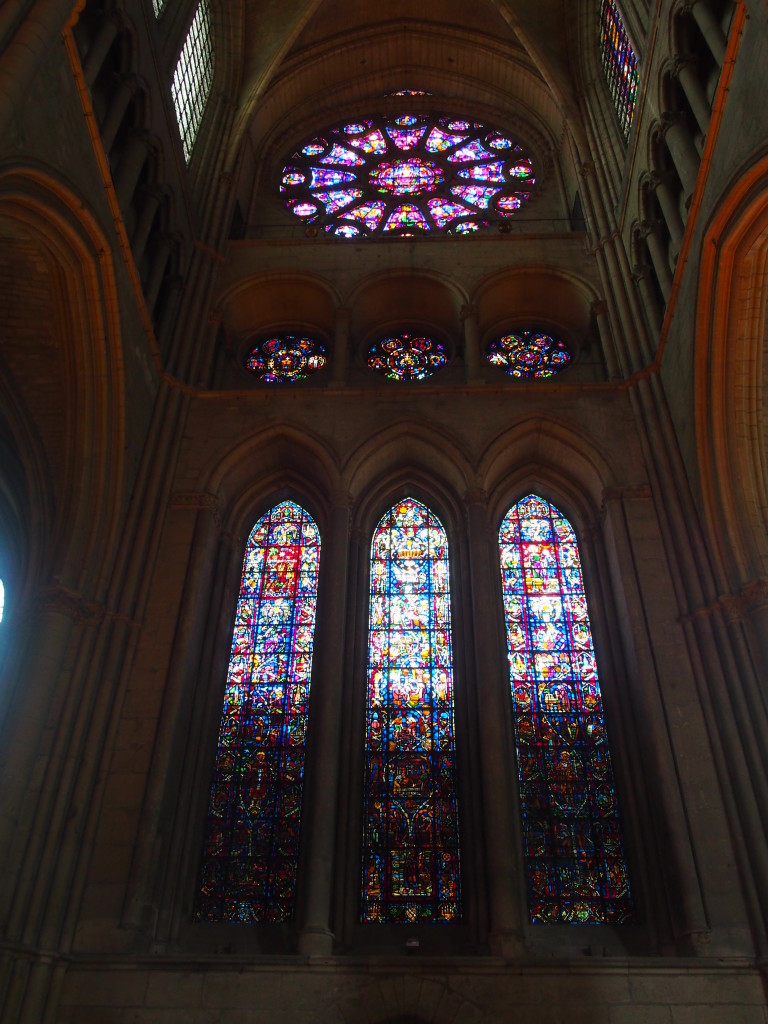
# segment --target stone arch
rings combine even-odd
[[[768,255],[768,158],[762,157],[749,172],[730,185],[727,198],[707,231],[701,266],[694,361],[695,407],[699,482],[714,560],[721,587],[739,589],[753,580],[768,578],[768,388],[765,383],[768,364],[766,317],[768,310],[768,288],[766,270]]]
[[[469,458],[458,438],[433,430],[419,421],[404,420],[391,426],[369,438],[350,454],[343,468],[345,486],[362,507],[370,506],[380,499],[373,496],[393,491],[400,481],[422,481],[426,487],[432,482],[441,481],[446,493],[461,495],[470,485],[472,474]],[[386,510],[382,504],[381,514]]]
[[[13,384],[14,400],[4,405],[15,421],[9,424],[25,460],[36,534],[34,542],[43,553],[48,572],[55,572],[62,584],[78,591],[88,582],[104,591],[109,574],[104,552],[117,523],[123,474],[124,426],[123,360],[115,283],[107,244],[85,204],[65,183],[53,179],[42,169],[0,168],[0,207],[8,269],[24,266],[12,292],[17,314],[4,332],[2,357],[13,381],[19,373],[25,380],[24,366],[31,358],[39,362],[38,380],[47,370],[50,378],[35,385]],[[21,262],[21,247],[26,253],[26,263]],[[46,330],[33,329],[36,322]]]
[[[530,490],[543,489],[546,497],[558,504],[577,530],[593,524],[599,514],[605,489],[617,479],[614,470],[592,440],[576,433],[572,427],[554,419],[537,417],[520,421],[500,434],[488,444],[479,462],[477,478],[479,485],[488,493],[490,520],[497,526],[513,500],[517,500]]]

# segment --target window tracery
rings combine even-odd
[[[286,920],[292,916],[295,892],[310,677],[312,657],[320,546],[319,530],[309,515],[295,503],[287,501],[276,506],[258,521],[249,537],[246,548],[208,813],[195,918],[199,921],[269,922]]]
[[[315,223],[337,238],[357,238],[373,234],[410,236],[443,231],[469,233],[514,215],[530,197],[535,180],[533,164],[515,138],[477,122],[443,116],[404,114],[389,118],[376,116],[330,129],[304,145],[283,168],[280,191],[288,210],[308,223]]]
[[[408,497],[393,507],[380,521],[372,542],[364,800],[364,834],[362,876],[362,922],[449,922],[461,916],[458,823],[455,771],[450,607],[447,540],[440,521],[422,504]]]
[[[200,0],[176,65],[171,89],[185,160],[189,163],[213,82],[213,64],[214,60],[213,39],[209,0]]]
[[[632,903],[622,835],[576,537],[568,520],[548,501],[531,494],[510,509],[500,528],[500,556],[517,752],[530,914],[532,923],[624,923],[632,917]]]

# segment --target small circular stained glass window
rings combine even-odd
[[[490,344],[487,355],[488,362],[495,366],[499,366],[512,377],[551,377],[563,370],[571,362],[571,354],[565,342],[539,331],[515,331],[514,334],[507,334]]]
[[[268,338],[255,346],[251,351],[246,361],[246,368],[263,382],[273,384],[289,383],[303,380],[324,366],[327,360],[325,348],[319,341],[310,337],[286,334]]]
[[[406,333],[402,333],[395,336],[386,337],[375,344],[369,349],[367,364],[370,369],[393,380],[402,381],[424,380],[447,364],[447,355],[445,347],[433,338]]]

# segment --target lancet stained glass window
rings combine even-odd
[[[639,80],[638,61],[627,35],[621,15],[614,0],[601,0],[600,21],[600,40],[602,64],[609,91],[613,100],[622,132],[628,138],[632,123]]]
[[[307,512],[288,500],[276,506],[258,521],[247,540],[205,836],[196,919],[200,921],[273,922],[292,917],[296,879],[305,746],[320,547],[319,531]]]
[[[547,501],[531,494],[512,508],[504,519],[500,531],[501,566],[523,821],[530,918],[533,923],[624,923],[632,917],[632,904],[611,760],[608,745],[576,537],[568,520]]]
[[[457,919],[461,914],[458,816],[456,799],[452,669],[447,539],[439,520],[423,505],[409,497],[393,507],[379,523],[372,543],[370,616],[364,802],[364,846],[362,872],[362,922],[443,922]]]
[[[210,8],[208,0],[200,0],[175,68],[171,90],[184,153],[185,161],[189,163],[213,82],[213,43]]]
[[[472,233],[513,216],[529,199],[536,180],[532,162],[514,137],[479,123],[454,117],[407,113],[389,117],[379,115],[331,128],[304,144],[283,168],[280,191],[288,209],[307,223],[315,223],[334,237],[349,239],[378,234],[412,237],[438,232]]]

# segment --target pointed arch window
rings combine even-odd
[[[171,90],[184,153],[185,161],[189,163],[213,82],[214,58],[212,27],[209,0],[200,0],[175,68]]]
[[[628,37],[618,6],[613,0],[601,0],[600,17],[600,41],[602,65],[609,91],[614,104],[621,129],[625,139],[629,137],[634,113],[639,80],[638,59]]]
[[[523,822],[530,918],[533,923],[620,923],[631,919],[632,907],[626,861],[576,537],[568,520],[548,501],[530,494],[507,512],[500,529],[501,566]]]
[[[362,922],[436,922],[456,920],[461,914],[458,816],[456,794],[448,549],[445,532],[439,520],[422,504],[409,497],[393,507],[379,522],[372,544],[364,809],[364,844],[362,874]]]
[[[294,906],[308,706],[320,547],[319,530],[310,516],[298,505],[288,500],[274,507],[254,525],[246,547],[205,835],[196,914],[197,921],[269,922],[290,919]]]

